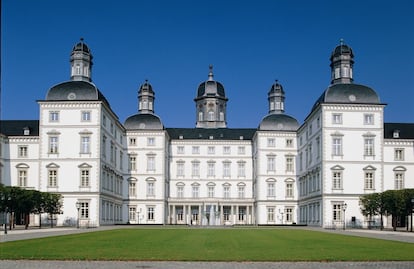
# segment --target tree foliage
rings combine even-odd
[[[38,214],[47,213],[51,215],[61,214],[62,203],[60,194],[51,193],[47,192],[42,192],[35,190],[27,190],[19,187],[9,186],[5,186],[0,184],[0,211],[10,213],[19,213],[24,215],[25,221],[26,230],[29,224],[29,214]],[[10,229],[12,224],[13,220],[10,223]],[[52,223],[53,226],[53,220]]]
[[[411,214],[413,205],[411,200],[414,199],[414,189],[404,189],[402,190],[388,190],[381,193],[376,193],[364,195],[360,197],[361,209],[361,213],[365,216],[369,217],[370,219],[374,216],[381,215],[381,229],[382,227],[382,215],[388,216],[392,215],[394,217],[392,225],[394,230],[396,230],[397,223],[396,222],[396,216],[407,216]]]

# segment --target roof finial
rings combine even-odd
[[[341,46],[344,45],[344,39],[342,37],[340,40],[340,44]]]
[[[82,36],[80,39],[81,40],[79,41],[83,43],[84,39]]]
[[[209,71],[208,80],[212,81],[214,76],[213,73],[213,66],[211,63],[209,66]]]

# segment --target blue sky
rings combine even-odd
[[[194,1],[58,0],[2,0],[2,84],[1,119],[38,119],[39,110],[36,100],[44,100],[49,87],[70,79],[69,58],[72,47],[82,36],[91,49],[94,57],[92,79],[108,100],[121,122],[137,112],[137,89],[148,78],[156,93],[155,110],[166,127],[195,127],[195,106],[194,99],[198,85],[207,79],[209,65],[213,64],[215,78],[224,85],[229,102],[227,108],[228,127],[241,128],[256,128],[268,111],[267,93],[276,78],[282,84],[286,93],[286,113],[296,118],[302,123],[316,100],[330,83],[330,54],[341,38],[352,47],[355,55],[354,82],[372,87],[379,95],[382,103],[386,103],[385,122],[414,122],[414,0],[390,1],[353,0],[343,1],[284,1],[280,0],[266,1]]]

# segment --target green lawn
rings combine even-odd
[[[101,231],[21,241],[0,243],[0,259],[40,259],[63,260],[158,260],[199,261],[353,261],[414,260],[414,244],[365,238],[296,229],[243,229],[177,229],[155,228],[139,228],[135,229],[121,229],[105,231]]]

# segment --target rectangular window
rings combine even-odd
[[[177,154],[184,154],[185,153],[184,150],[184,146],[178,146],[177,149]]]
[[[106,121],[106,116],[104,113],[102,116],[102,123],[104,127],[106,127],[106,123],[107,119]]]
[[[215,193],[215,189],[214,186],[209,186],[208,189],[208,197],[210,198],[214,198]]]
[[[291,182],[287,182],[286,185],[286,197],[288,198],[292,198],[294,196],[293,189],[293,183]]]
[[[245,162],[238,162],[238,177],[245,177]]]
[[[267,171],[275,171],[275,156],[267,156]]]
[[[199,162],[192,162],[192,176],[195,177],[199,177],[200,175],[200,166]]]
[[[49,170],[48,173],[48,187],[57,187],[57,170]]]
[[[333,221],[343,221],[342,214],[342,204],[340,203],[336,203],[334,204],[333,205]]]
[[[342,154],[342,138],[338,137],[334,137],[332,140],[332,155],[335,156],[341,156]]]
[[[198,198],[199,196],[199,186],[192,186],[192,197],[194,198]]]
[[[374,115],[372,114],[364,114],[364,124],[367,125],[373,125],[374,123]]]
[[[223,217],[224,221],[230,221],[231,209],[231,207],[229,206],[223,206]]]
[[[184,187],[182,186],[177,186],[177,197],[179,198],[183,198],[184,196]]]
[[[49,139],[49,153],[53,154],[58,153],[58,137],[56,136],[50,136]]]
[[[148,137],[147,140],[147,145],[150,146],[154,146],[155,144],[155,138],[153,137]]]
[[[82,111],[81,114],[81,121],[91,121],[91,112],[89,111]]]
[[[199,154],[199,146],[193,146],[192,149],[192,154]]]
[[[275,147],[275,139],[273,138],[268,138],[267,141],[267,146],[270,147]]]
[[[82,136],[81,139],[81,153],[85,154],[90,153],[90,137],[88,136]]]
[[[28,146],[18,146],[18,157],[20,158],[24,158],[28,157]]]
[[[129,182],[129,188],[128,192],[130,197],[135,197],[136,195],[136,182]]]
[[[102,150],[101,148],[103,158],[106,159],[106,136],[103,136],[102,139],[102,146],[101,144]]]
[[[59,112],[57,111],[50,111],[49,114],[49,121],[52,122],[58,122],[59,120]]]
[[[286,157],[286,171],[289,172],[293,172],[294,170],[294,157],[290,156],[288,157]]]
[[[292,148],[293,146],[293,139],[286,139],[286,147],[288,148]]]
[[[131,146],[135,146],[136,144],[136,138],[131,138],[129,139],[129,143]]]
[[[268,182],[267,185],[267,196],[271,198],[274,198],[275,196],[275,183],[273,182]]]
[[[208,154],[215,154],[215,147],[211,146],[209,146],[208,149]]]
[[[365,138],[364,141],[364,156],[373,156],[374,154],[374,138]]]
[[[285,208],[285,220],[288,224],[289,223],[293,221],[293,209],[289,207],[290,208]]]
[[[394,160],[397,161],[404,161],[404,149],[395,149],[394,154]]]
[[[152,156],[147,156],[147,171],[155,171],[155,156],[154,156],[150,155]]]
[[[133,221],[132,222],[136,221],[136,216],[137,214],[136,207],[129,207],[129,221]]]
[[[342,172],[336,171],[335,170],[332,174],[332,188],[335,189],[342,189]]]
[[[215,175],[215,163],[213,162],[208,162],[207,176],[210,177],[214,177]]]
[[[137,169],[136,164],[136,156],[129,155],[129,171],[135,171]]]
[[[147,211],[148,215],[147,218],[148,216],[148,221],[154,221],[154,211],[155,211],[154,207],[148,207]]]
[[[244,155],[245,153],[245,147],[243,146],[239,146],[238,149],[238,154],[240,155]]]
[[[374,189],[374,176],[373,172],[366,172],[365,175],[365,183],[364,185],[365,189]]]
[[[89,169],[82,169],[81,172],[81,187],[89,187],[90,185],[90,173]]]
[[[275,220],[275,208],[273,207],[268,207],[267,210],[267,221],[270,222],[274,222]]]
[[[177,177],[183,177],[184,175],[184,162],[177,162]]]
[[[147,182],[147,196],[155,196],[155,183],[153,182]]]
[[[400,190],[404,188],[404,173],[402,172],[396,172],[395,175],[395,190]]]
[[[230,198],[230,186],[224,186],[223,189],[223,198],[227,199]]]
[[[80,218],[83,219],[88,219],[89,217],[89,203],[87,202],[80,202]]]
[[[342,114],[332,114],[332,123],[335,124],[342,124]]]
[[[27,170],[18,170],[18,186],[21,187],[26,187],[27,185]]]
[[[228,162],[224,162],[223,165],[223,177],[229,177],[231,176],[230,172],[231,174],[230,164],[232,163]]]
[[[238,198],[240,199],[244,199],[245,197],[245,187],[243,186],[238,186]]]
[[[223,149],[223,154],[227,154],[225,155],[231,154],[231,150],[230,146],[224,146]]]

